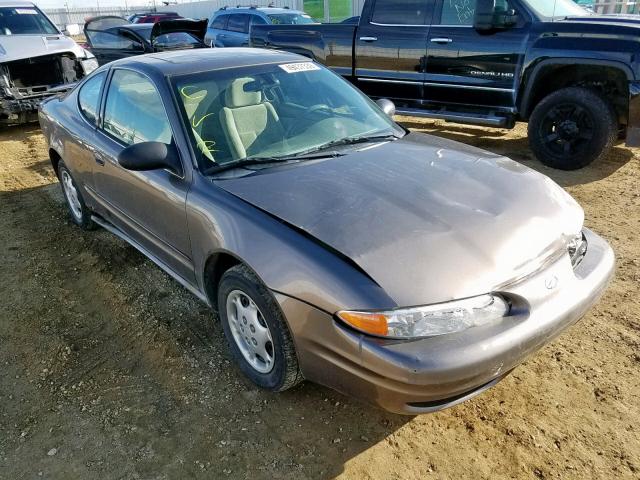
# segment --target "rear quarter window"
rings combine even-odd
[[[229,15],[219,15],[213,19],[212,24],[211,22],[211,27],[215,29],[226,30],[227,26],[227,23]]]
[[[78,106],[81,113],[89,123],[96,125],[97,121],[100,97],[100,93],[106,77],[106,72],[101,72],[86,81],[80,88],[78,95]]]

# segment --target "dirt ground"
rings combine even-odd
[[[48,161],[44,140],[36,126],[0,130],[0,479],[206,479],[211,478],[294,479],[475,479],[516,478],[609,479],[640,478],[640,152],[617,146],[607,159],[575,173],[544,169],[529,153],[524,124],[511,131],[475,128],[402,117],[407,126],[503,153],[551,176],[585,206],[587,226],[609,239],[617,254],[617,276],[602,300],[585,318],[490,391],[460,406],[435,414],[412,417],[394,416],[308,382],[284,394],[268,394],[249,385],[229,362],[221,330],[209,310],[135,250],[105,231],[83,232],[70,224],[57,183]]]

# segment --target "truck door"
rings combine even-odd
[[[427,38],[434,8],[434,0],[378,0],[366,2],[355,38],[355,82],[369,96],[393,98],[396,102],[404,100],[411,101],[422,99]]]
[[[438,0],[432,26],[429,32],[425,84],[425,99],[434,102],[454,103],[506,107],[514,107],[516,99],[516,86],[519,79],[519,66],[523,60],[526,47],[527,31],[527,23],[522,13],[518,17],[518,23],[512,27],[493,31],[480,33],[473,28],[476,0]],[[506,12],[515,7],[507,0],[497,0],[496,4]]]

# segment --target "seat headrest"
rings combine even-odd
[[[244,107],[247,106],[260,104],[262,100],[262,93],[259,91],[245,91],[245,85],[246,85],[255,81],[253,78],[249,78],[240,78],[233,81],[226,91],[225,98],[227,107],[232,108]]]
[[[218,95],[218,87],[212,82],[207,85],[208,89],[201,88],[197,86],[185,86],[180,91],[182,99],[188,118],[191,119],[195,114],[199,106],[206,98],[213,99]]]

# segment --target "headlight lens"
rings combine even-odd
[[[98,61],[94,58],[88,58],[81,61],[84,72],[86,76],[98,68]]]
[[[337,313],[338,318],[353,327],[365,333],[390,338],[418,338],[435,336],[458,332],[474,327],[485,325],[496,322],[509,314],[510,306],[504,299],[496,295],[488,294],[461,300],[432,305],[377,312],[347,311],[341,311]]]

